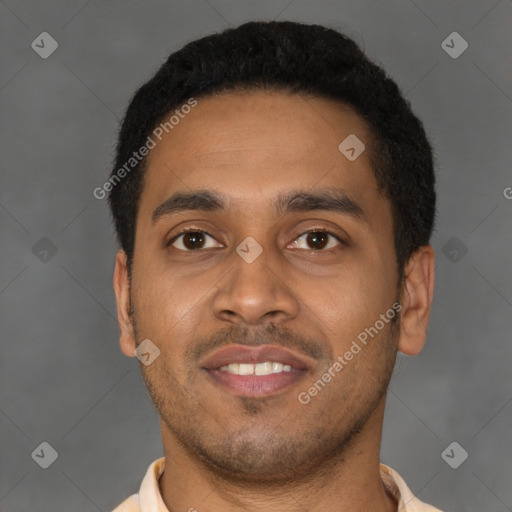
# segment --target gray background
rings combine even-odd
[[[0,508],[2,512],[108,511],[137,489],[149,463],[163,454],[157,417],[142,381],[138,361],[124,356],[119,349],[114,297],[111,281],[116,247],[106,201],[95,200],[91,191],[103,183],[111,164],[118,123],[134,90],[150,77],[169,54],[194,38],[252,19],[284,19],[324,23],[353,37],[397,82],[424,123],[437,154],[439,213],[433,244],[437,253],[435,298],[426,349],[416,358],[400,355],[390,387],[383,439],[382,461],[397,470],[420,498],[446,511],[512,511],[512,378],[511,365],[512,271],[511,202],[504,193],[512,184],[511,166],[512,104],[512,1],[391,1],[215,0],[173,1],[1,0],[1,68],[0,309],[1,354],[0,363]],[[458,469],[452,469],[440,455],[455,440],[470,454]],[[30,455],[44,441],[58,451],[58,459],[47,469],[42,469]],[[30,46],[44,30],[60,44],[52,55],[44,60]],[[440,45],[455,30],[470,44],[459,58],[451,58]]]

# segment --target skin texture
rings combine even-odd
[[[370,166],[371,140],[363,120],[345,105],[328,100],[274,92],[255,91],[226,93],[198,100],[198,105],[151,151],[138,214],[132,280],[128,278],[124,251],[118,251],[114,278],[123,353],[133,358],[135,346],[148,337],[162,352],[150,366],[141,365],[143,377],[160,416],[166,467],[159,486],[169,511],[196,509],[201,512],[274,510],[287,511],[395,511],[398,505],[386,492],[379,475],[379,457],[386,392],[398,351],[415,356],[424,346],[434,287],[434,252],[431,246],[420,247],[408,262],[403,287],[398,287],[390,203],[379,190]],[[234,395],[213,384],[198,360],[231,343],[253,345],[265,343],[286,347],[308,360],[311,368],[299,382],[270,396],[252,398]],[[301,189],[311,192],[340,188],[363,209],[366,222],[338,212],[319,210],[275,215],[271,206],[277,195]],[[309,389],[349,347],[358,334],[373,325],[398,299],[402,307],[400,323],[387,323],[306,406],[297,399],[298,394]],[[190,192],[201,188],[217,191],[228,198],[228,209],[211,212],[187,210],[160,218],[153,226],[152,212],[176,191]],[[349,161],[337,147],[350,134],[356,134],[367,148],[355,161]],[[264,250],[256,260],[248,264],[235,250],[250,235]],[[166,248],[166,243],[186,227],[207,231],[201,250],[193,249],[186,234]],[[307,231],[320,228],[335,232],[345,243],[330,237],[308,243]]]

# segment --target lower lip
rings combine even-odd
[[[219,369],[208,369],[207,372],[215,383],[225,390],[236,395],[241,395],[249,397],[258,397],[271,395],[291,386],[302,378],[307,371],[303,370],[277,373],[261,376],[250,375],[246,376],[233,374]]]

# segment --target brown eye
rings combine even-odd
[[[183,235],[183,245],[188,249],[196,249],[203,245],[205,240],[205,236],[200,232],[190,232]]]
[[[293,245],[298,248],[304,249],[315,250],[330,249],[335,247],[338,245],[343,245],[343,241],[336,234],[323,230],[312,230],[303,234],[294,241]],[[299,240],[305,241],[306,247],[301,247]],[[335,240],[329,240],[329,238],[333,239]]]
[[[210,243],[210,246],[205,246],[205,243],[210,239],[215,240],[211,235],[204,231],[191,229],[184,231],[172,238],[168,245],[168,246],[172,246],[179,250],[186,251],[190,251],[221,246],[221,244],[215,245]]]

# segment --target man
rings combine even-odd
[[[434,252],[429,243],[435,215],[434,175],[431,149],[422,126],[392,80],[366,57],[352,40],[325,27],[287,22],[253,22],[190,43],[169,58],[132,99],[120,131],[115,167],[106,186],[121,248],[117,254],[114,281],[123,353],[140,358],[142,374],[160,417],[164,456],[150,464],[139,491],[116,508],[115,512],[192,511],[206,512],[253,511],[311,512],[368,511],[437,511],[414,496],[398,473],[379,461],[386,393],[398,350],[410,356],[418,354],[424,346],[434,287]]]

